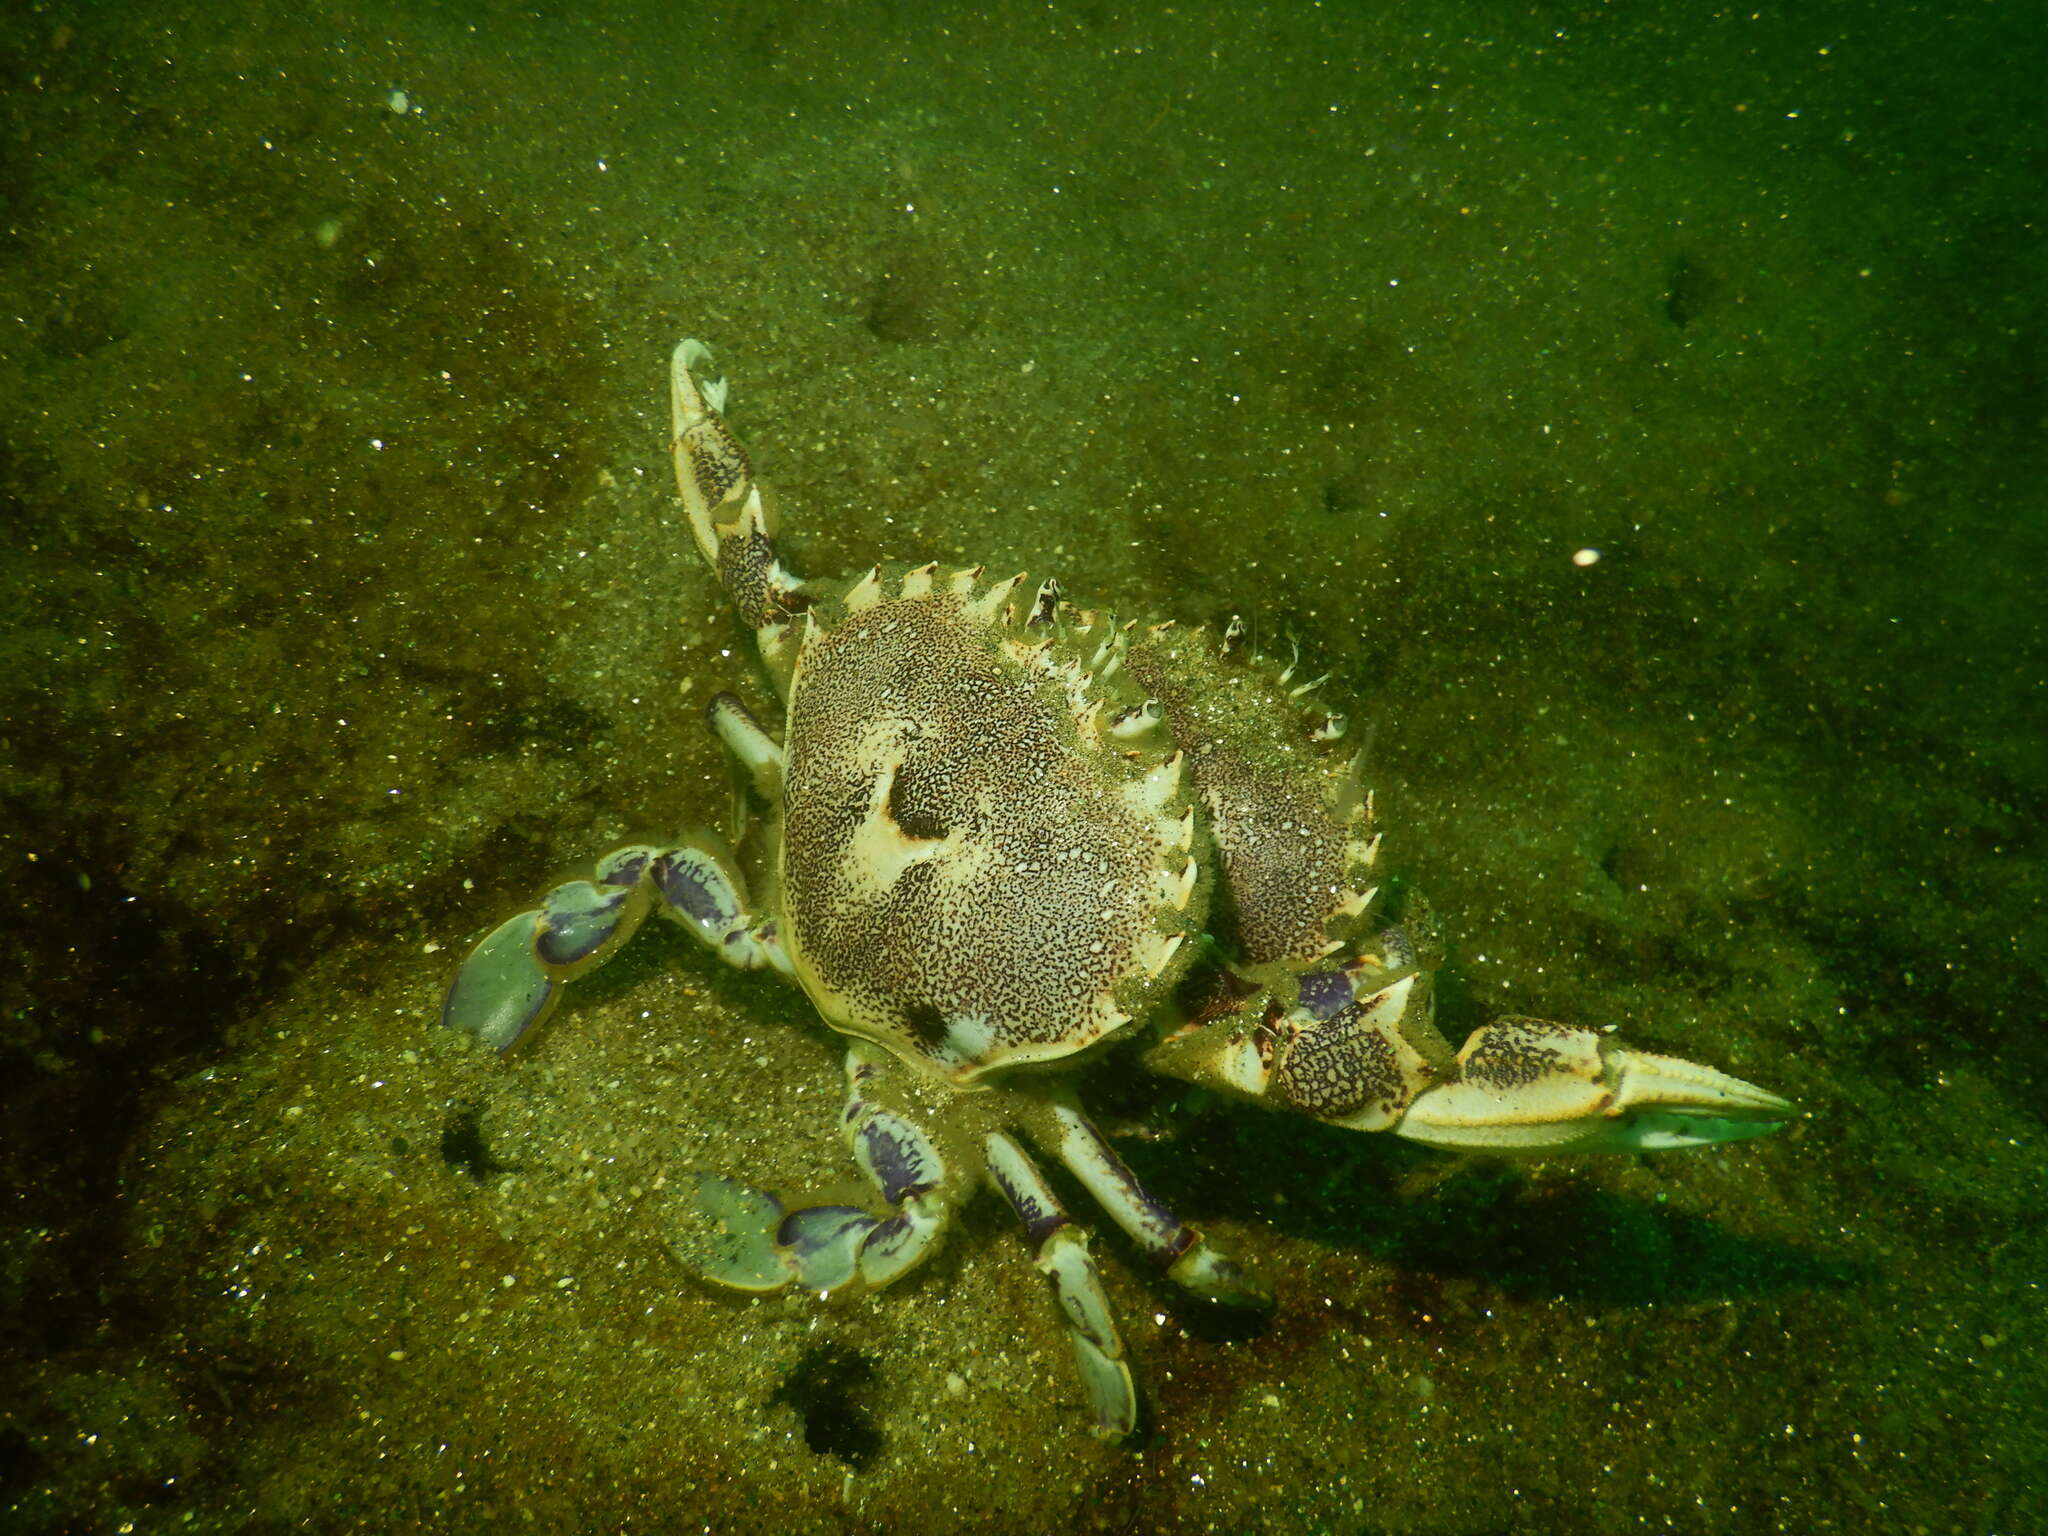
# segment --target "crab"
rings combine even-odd
[[[757,648],[782,710],[780,740],[731,692],[711,699],[707,717],[759,806],[733,842],[700,825],[665,846],[622,847],[484,937],[449,984],[441,1022],[506,1052],[533,1036],[571,983],[607,961],[653,911],[680,924],[729,965],[787,976],[848,1045],[842,1131],[874,1197],[866,1206],[781,1197],[719,1172],[685,1175],[687,1219],[670,1246],[704,1280],[737,1292],[890,1287],[929,1261],[967,1197],[993,1183],[1018,1217],[1063,1318],[1093,1429],[1114,1439],[1135,1431],[1139,1394],[1090,1244],[1039,1165],[1055,1158],[1170,1281],[1203,1300],[1242,1307],[1270,1300],[1250,1269],[1149,1193],[1080,1103],[1075,1070],[1114,1047],[1167,1077],[1342,1128],[1387,1132],[1438,1148],[1523,1153],[1696,1147],[1764,1135],[1795,1116],[1788,1100],[1712,1068],[1622,1045],[1606,1030],[1511,1016],[1482,1023],[1455,1053],[1431,1021],[1438,943],[1418,900],[1392,923],[1376,898],[1380,838],[1343,717],[1314,702],[1315,687],[1253,651],[1236,619],[1220,630],[1131,621],[1069,603],[1055,580],[892,562],[837,581],[800,580],[784,563],[748,456],[724,422],[725,384],[699,377],[709,349],[685,339],[671,357],[672,458],[691,533]]]

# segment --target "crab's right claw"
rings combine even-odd
[[[1486,1151],[1646,1151],[1709,1145],[1770,1134],[1798,1116],[1797,1106],[1775,1094],[1718,1070],[1681,1059],[1625,1048],[1600,1031],[1527,1018],[1497,1018],[1473,1032],[1458,1055],[1456,1076],[1421,1091],[1393,1129],[1406,1138],[1445,1148]]]

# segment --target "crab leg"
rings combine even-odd
[[[1026,1151],[1009,1135],[994,1131],[985,1142],[988,1170],[1018,1215],[1037,1250],[1036,1264],[1050,1281],[1066,1324],[1097,1433],[1108,1439],[1129,1436],[1136,1424],[1136,1394],[1120,1337],[1088,1245],[1087,1234],[1074,1225]]]
[[[841,1121],[856,1162],[892,1213],[880,1218],[854,1206],[826,1204],[786,1206],[777,1197],[720,1174],[696,1174],[688,1186],[694,1221],[674,1242],[677,1257],[704,1279],[730,1289],[767,1294],[794,1284],[823,1294],[857,1282],[874,1289],[887,1286],[912,1270],[935,1250],[964,1191],[961,1164],[895,1102],[885,1075],[886,1056],[862,1043],[849,1050],[846,1067],[850,1089]]]
[[[1055,1102],[1053,1113],[1058,1135],[1057,1149],[1060,1159],[1120,1227],[1159,1265],[1170,1279],[1197,1297],[1234,1306],[1264,1306],[1272,1300],[1255,1278],[1233,1258],[1210,1243],[1202,1232],[1181,1220],[1151,1194],[1075,1102]]]
[[[684,339],[673,351],[671,365],[671,452],[680,496],[699,550],[717,574],[740,618],[756,631],[761,652],[778,686],[785,689],[795,656],[788,620],[806,606],[799,580],[781,564],[774,545],[772,523],[747,454],[721,418],[726,392],[723,380],[699,382],[693,370],[710,360],[711,352],[700,340]]]
[[[697,831],[666,850],[637,845],[614,850],[600,861],[591,880],[570,881],[548,892],[540,909],[518,914],[491,932],[467,957],[444,997],[440,1022],[506,1052],[540,1026],[556,1007],[564,986],[602,965],[634,934],[652,909],[682,924],[730,964],[742,969],[787,966],[771,923],[758,923],[748,909],[744,883],[723,841],[709,831]]]
[[[736,694],[721,692],[713,697],[707,707],[708,724],[728,753],[766,804],[775,805],[781,801],[784,775],[784,754],[782,748]]]

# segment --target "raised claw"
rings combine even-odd
[[[1623,1047],[1601,1031],[1527,1018],[1499,1018],[1474,1031],[1457,1057],[1457,1075],[1420,1093],[1393,1129],[1405,1138],[1441,1147],[1525,1151],[1574,1150],[1640,1151],[1700,1146],[1770,1134],[1798,1115],[1797,1106],[1773,1093],[1707,1066]]]
[[[542,907],[508,919],[481,941],[465,960],[444,997],[440,1023],[488,1042],[502,1054],[532,1033],[551,1013],[565,985],[604,963],[641,926],[653,896],[644,875],[657,850],[632,845],[615,850],[599,862],[592,880],[569,881],[545,894]]]

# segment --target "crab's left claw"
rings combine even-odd
[[[1770,1134],[1798,1116],[1796,1106],[1773,1093],[1707,1066],[1624,1047],[1601,1031],[1527,1018],[1509,1017],[1493,1020],[1473,1032],[1456,1058],[1456,1074],[1419,1092],[1392,1129],[1405,1138],[1444,1148],[1503,1151],[1644,1151],[1707,1145]]]

